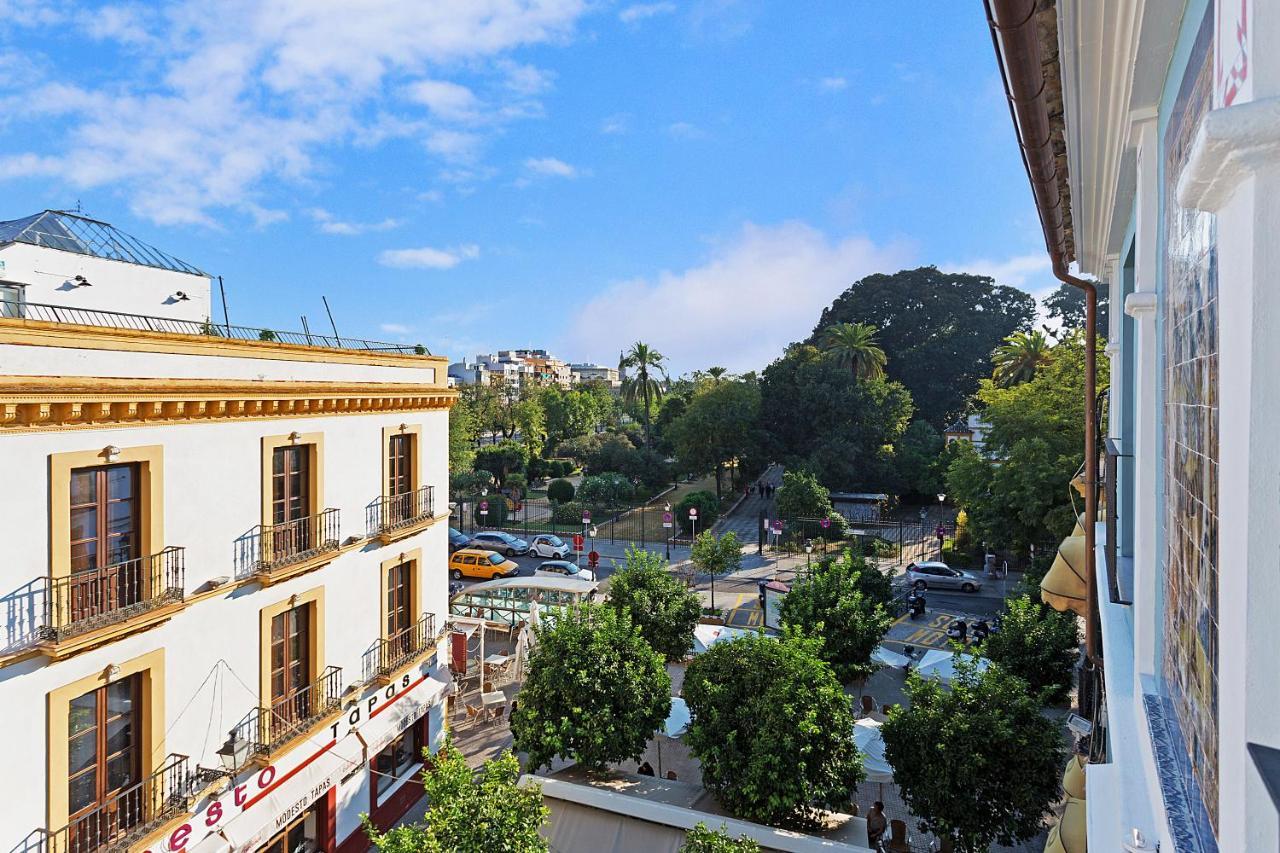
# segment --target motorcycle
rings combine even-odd
[[[926,599],[922,592],[914,589],[908,596],[906,601],[910,618],[914,620],[918,616],[924,615],[926,610]]]
[[[974,645],[982,644],[990,635],[991,631],[989,625],[985,620],[979,620],[972,626],[972,635],[970,643]]]
[[[968,624],[963,620],[955,620],[949,626],[947,630],[947,636],[949,640],[953,640],[963,644],[967,641],[968,631]]]

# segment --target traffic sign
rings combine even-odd
[[[766,533],[771,529],[770,521],[767,517],[762,519],[762,526]]]
[[[688,514],[691,519],[696,519],[698,515],[698,511],[696,507],[692,507],[688,510]]]
[[[939,525],[936,529],[935,534],[937,539],[944,539],[945,535],[945,528],[943,525]]]
[[[664,512],[662,516],[663,528],[671,528],[673,518],[672,513],[668,512]]]
[[[584,543],[584,537],[580,534],[574,534],[573,539],[574,551],[581,551],[583,547]]]
[[[829,518],[825,517],[819,521],[821,527],[825,529],[830,527],[831,522]]]
[[[479,505],[479,511],[482,516],[488,514],[488,501],[482,501]]]
[[[591,519],[591,514],[589,510],[584,509],[582,513],[582,520],[584,524],[588,524]]]
[[[783,531],[783,522],[780,520],[775,520],[773,524],[773,533],[776,535],[781,535]]]

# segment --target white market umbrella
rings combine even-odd
[[[691,713],[685,700],[680,697],[672,697],[669,715],[655,738],[658,762],[658,776],[663,777],[661,747],[663,737],[677,739],[687,733],[691,720]]]
[[[739,628],[730,626],[703,624],[697,624],[694,629],[693,653],[697,655],[705,652],[715,644],[736,639],[743,636],[760,633],[754,629]]]
[[[922,677],[926,679],[936,677],[949,686],[956,674],[955,662],[957,653],[943,650],[932,649],[926,652],[914,670]],[[978,672],[984,671],[991,663],[986,659],[981,657],[974,657]]]
[[[904,669],[911,664],[911,659],[906,656],[891,650],[882,645],[876,646],[871,655],[871,661],[880,666],[898,669]]]
[[[885,757],[885,746],[881,731],[881,722],[864,718],[856,721],[854,727],[854,739],[862,758],[862,763],[867,781],[883,784],[893,782],[893,769]]]

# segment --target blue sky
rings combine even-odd
[[[1001,92],[981,4],[703,0],[607,3],[590,0],[239,0],[108,5],[0,0],[0,194],[0,219],[73,204],[225,279],[233,322],[282,328],[324,323],[320,295],[327,294],[343,334],[423,343],[454,358],[498,347],[547,346],[569,360],[615,360],[620,347],[642,338],[667,354],[676,373],[720,363],[736,371],[761,367],[812,327],[822,307],[860,275],[928,263],[996,275],[998,281],[1041,293],[1052,284]]]

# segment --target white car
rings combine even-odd
[[[976,575],[949,567],[946,563],[939,561],[927,561],[919,563],[912,563],[907,568],[906,576],[910,586],[917,589],[958,589],[967,593],[974,593],[982,588],[982,580]]]
[[[561,577],[567,577],[585,580],[594,582],[596,578],[592,570],[580,567],[574,563],[563,560],[552,560],[541,563],[534,573],[535,576]]]
[[[571,546],[555,535],[547,534],[540,534],[530,538],[530,553],[548,559],[561,559],[567,556],[571,551]]]

